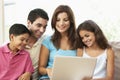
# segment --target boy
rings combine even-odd
[[[26,51],[24,49],[27,44],[27,42],[31,34],[29,30],[22,24],[15,24],[13,25],[12,25],[9,31],[9,34],[10,42],[5,45],[0,47],[0,80],[30,80],[30,77],[33,71],[33,68],[31,59],[29,53]]]

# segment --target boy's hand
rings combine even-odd
[[[20,80],[30,80],[31,73],[27,72],[23,74],[17,79]]]

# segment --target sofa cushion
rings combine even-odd
[[[115,54],[115,79],[113,80],[120,80],[120,41],[113,41],[109,42],[113,49]]]

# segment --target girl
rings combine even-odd
[[[113,80],[114,74],[114,55],[113,50],[112,50],[110,45],[109,45],[107,40],[104,35],[102,31],[96,23],[91,20],[88,20],[82,23],[78,26],[77,33],[79,36],[79,48],[77,52],[77,56],[86,57],[88,58],[95,57],[97,58],[97,62],[93,77],[93,80]]]

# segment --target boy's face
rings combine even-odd
[[[27,33],[19,35],[16,36],[12,34],[10,36],[10,41],[11,39],[10,43],[12,44],[12,48],[15,50],[20,50],[24,49],[27,44],[29,38],[29,34]]]
[[[40,17],[38,18],[32,23],[28,20],[28,29],[32,32],[32,36],[37,39],[39,39],[43,34],[45,32],[48,20]]]

